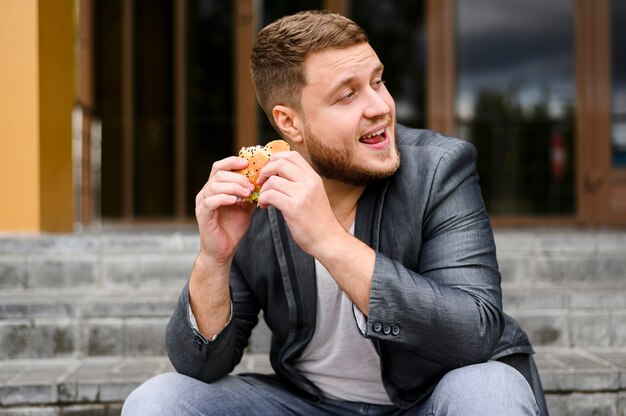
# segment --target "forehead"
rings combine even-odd
[[[333,84],[344,79],[364,76],[368,78],[372,72],[377,70],[381,66],[381,62],[372,47],[367,43],[360,44],[340,49],[329,49],[313,53],[306,58],[304,65],[304,71],[307,86],[327,86],[332,88]]]

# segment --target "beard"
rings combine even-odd
[[[329,179],[356,186],[366,186],[380,181],[393,175],[399,167],[400,163],[400,156],[399,151],[395,143],[393,147],[388,148],[386,158],[390,159],[395,157],[396,162],[385,169],[378,169],[354,163],[354,159],[349,149],[335,149],[325,146],[312,132],[309,125],[305,123],[306,146],[311,162],[312,166],[320,176]]]

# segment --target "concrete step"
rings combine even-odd
[[[530,288],[513,284],[504,284],[503,289],[503,305],[506,312],[518,321],[529,337],[534,346],[579,347],[617,347],[626,345],[626,288],[623,283],[617,284],[609,284],[605,282],[590,283],[567,286],[569,287],[547,286]]]
[[[614,284],[623,287],[626,274],[626,230],[589,231],[573,229],[549,229],[535,229],[513,230],[499,229],[494,232],[496,241],[498,262],[504,282],[531,287],[539,285],[554,284],[565,286],[589,283],[590,284],[600,281]]]
[[[100,291],[87,292],[80,290],[46,291],[36,290],[0,292],[0,359],[57,358],[121,356],[161,356],[165,354],[164,334],[166,325],[176,305],[180,288],[156,292],[143,290],[133,291]],[[250,347],[253,351],[268,352],[270,343],[270,333],[262,321],[255,330],[250,341]]]
[[[114,290],[106,289],[4,290],[0,292],[0,359],[13,359],[91,356],[159,356],[165,354],[164,335],[165,327],[176,304],[180,288],[167,287],[157,291],[153,289]],[[614,347],[626,345],[626,288],[610,283],[598,282],[592,285],[587,283],[562,287],[544,284],[540,287],[525,287],[512,282],[503,286],[504,310],[520,322],[535,346],[577,347]],[[253,352],[268,352],[270,343],[270,333],[261,320],[259,327],[254,331],[250,347]]]
[[[0,293],[0,359],[14,359],[92,356],[159,356],[165,354],[164,337],[165,327],[176,304],[179,289],[171,289],[166,291],[73,291],[4,291]],[[529,288],[509,285],[504,288],[504,310],[519,321],[535,346],[578,347],[617,347],[626,344],[626,290],[611,288]],[[252,335],[250,349],[255,352],[268,352],[270,343],[269,331],[262,321]]]
[[[39,359],[0,361],[0,415],[90,415],[97,414],[108,415],[119,414],[123,401],[133,389],[151,377],[164,372],[175,371],[166,356],[156,357],[119,357]],[[272,372],[267,354],[254,354],[248,353],[233,373],[248,371],[267,373]]]
[[[48,359],[18,360],[0,361],[0,406],[12,406],[72,404],[76,405],[97,403],[102,404],[121,403],[134,388],[149,378],[160,373],[175,371],[166,356],[156,357],[115,357]],[[247,354],[234,372],[253,371],[267,373],[272,372],[267,354]]]
[[[102,357],[98,358],[79,358],[20,360],[0,361],[0,415],[80,415],[97,414],[108,415],[119,414],[122,402],[133,389],[147,379],[160,373],[174,370],[166,357]],[[596,349],[539,348],[536,357],[547,398],[551,416],[594,415],[624,415],[626,410],[626,348]],[[267,373],[272,372],[267,354],[247,353],[234,373],[249,371]]]
[[[197,234],[190,232],[145,234],[117,233],[62,235],[22,235],[0,234],[0,289],[74,289],[78,288],[131,289],[181,287],[188,277],[199,246]],[[504,281],[529,286],[546,283],[563,284],[594,282],[599,280],[617,283],[623,282],[626,271],[626,231],[590,231],[550,229],[538,230],[495,230],[499,261]]]
[[[0,359],[121,356],[159,356],[165,354],[164,337],[165,327],[176,304],[179,288],[173,288],[157,292],[144,290],[125,291],[43,290],[0,291]],[[520,323],[535,346],[574,347],[615,347],[626,345],[626,290],[611,287],[601,288],[585,286],[576,288],[529,288],[506,284],[504,288],[504,309]],[[270,333],[261,320],[261,324],[254,331],[250,347],[253,352],[268,352],[270,344]]]
[[[626,416],[626,349],[622,347],[618,348],[569,348],[539,347],[535,356],[546,396],[550,416],[585,416],[589,415],[608,416]]]
[[[197,234],[174,233],[172,234],[155,234],[49,235],[0,235],[0,289],[107,289],[118,290],[180,288],[188,278],[199,246]]]
[[[28,291],[19,293],[3,291],[0,295],[0,359],[43,358],[89,356],[162,356],[165,352],[163,337],[166,324],[175,306],[177,294],[172,291],[163,293],[148,292],[97,292],[69,291],[57,292]]]

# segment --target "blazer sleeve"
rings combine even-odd
[[[169,358],[177,372],[205,382],[215,381],[229,374],[241,360],[244,351],[253,328],[257,324],[259,308],[258,303],[250,293],[237,265],[234,262],[231,271],[231,291],[233,316],[230,321],[217,337],[209,341],[195,331],[189,317],[189,289],[187,284],[181,293],[175,310],[166,328],[166,345]]]
[[[427,198],[422,218],[421,244],[416,241],[415,254],[419,258],[417,270],[412,270],[378,251],[372,279],[366,336],[380,340],[383,348],[386,342],[402,349],[409,349],[425,358],[450,368],[488,360],[500,337],[504,326],[502,310],[500,280],[492,231],[480,192],[475,166],[476,150],[470,143],[460,141],[442,154],[433,171],[429,189],[422,197]]]

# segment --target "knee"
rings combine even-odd
[[[145,415],[169,415],[178,414],[176,410],[179,400],[183,396],[185,376],[175,373],[164,373],[151,378],[131,392],[125,401],[122,410],[122,416]]]
[[[433,393],[436,402],[442,403],[447,408],[463,409],[465,414],[492,414],[535,415],[539,414],[533,393],[527,381],[515,368],[499,362],[491,361],[490,362],[459,368],[448,373],[440,382]],[[500,409],[506,413],[499,413]]]
[[[528,386],[528,392],[530,388],[522,375],[515,369],[509,365],[494,361],[490,361],[485,363],[463,367],[449,372],[442,380],[442,384],[445,388],[457,391],[462,390],[474,395],[488,390],[493,391],[523,390]]]

